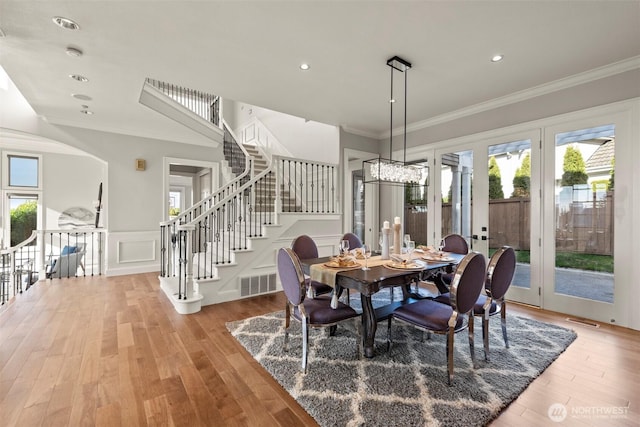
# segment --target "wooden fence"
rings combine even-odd
[[[613,207],[614,201],[613,192],[607,192],[606,197],[599,200],[594,193],[591,201],[573,202],[561,209],[556,206],[556,248],[560,251],[612,255],[614,224]],[[506,244],[517,250],[530,250],[529,235],[531,215],[529,198],[510,198],[489,201],[489,226],[490,248],[496,248]],[[428,235],[427,225],[427,210],[423,207],[405,207],[405,227],[417,244],[425,244],[433,241]],[[442,225],[441,236],[451,233],[451,203],[443,203],[442,208]]]

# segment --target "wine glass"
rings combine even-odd
[[[368,258],[370,258],[372,253],[372,250],[371,245],[363,244],[362,249],[362,253],[365,259],[365,266],[361,268],[363,269],[361,270],[369,270],[368,263]]]
[[[404,234],[403,239],[404,246],[408,249],[407,246],[409,241],[411,241],[411,239],[410,234]]]
[[[410,240],[406,242],[407,251],[408,255],[408,260],[411,261],[413,253],[415,249],[415,241],[412,241]]]
[[[340,250],[342,255],[346,255],[349,249],[349,241],[345,239],[346,240],[341,240],[340,246]]]

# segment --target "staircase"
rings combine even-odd
[[[269,161],[254,145],[238,145],[233,134],[221,117],[225,159],[235,178],[208,197],[183,212],[175,219],[161,223],[161,272],[159,277],[162,288],[178,312],[185,314],[197,312],[203,306],[280,290],[275,273],[275,254],[280,247],[289,245],[294,236],[316,232],[327,237],[331,248],[341,229],[341,217],[336,209],[337,166],[273,155]],[[185,125],[197,119],[205,122],[202,126],[214,126],[209,120],[183,108],[162,108],[163,114],[191,114],[190,119],[174,118]],[[153,86],[155,106],[158,102],[163,85]],[[169,85],[174,92],[178,91],[184,96],[192,91]],[[166,96],[163,102],[176,103],[175,97]],[[182,106],[190,104],[182,99]],[[148,97],[141,96],[141,102]]]

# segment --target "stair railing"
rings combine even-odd
[[[281,201],[280,211],[284,213],[288,212],[309,213],[338,213],[337,186],[338,170],[337,165],[333,164],[316,162],[288,157],[274,156],[277,167],[277,180],[281,183],[276,187],[280,192],[277,199]]]
[[[220,112],[220,97],[216,95],[204,92],[186,88],[172,84],[149,78],[146,78],[146,83],[159,90],[167,96],[207,121],[217,126],[221,127]]]

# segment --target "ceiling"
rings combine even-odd
[[[0,63],[35,111],[50,123],[186,142],[198,136],[137,102],[146,76],[319,122],[342,126],[349,131],[379,138],[389,129],[389,69],[385,61],[396,54],[414,64],[408,75],[408,123],[434,118],[535,88],[548,83],[640,56],[640,1],[190,1],[59,1],[1,0],[0,5]],[[65,30],[52,23],[53,16],[69,17],[81,25],[78,31]],[[82,57],[71,57],[64,52],[69,46],[82,50]],[[82,74],[90,80],[83,84],[67,77],[71,74]],[[493,63],[489,60],[496,53],[504,54],[504,61]],[[87,104],[94,115],[80,114],[82,104]],[[71,94],[89,95],[90,101],[77,100]],[[298,66],[305,61],[312,67],[304,72]]]

